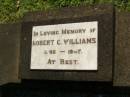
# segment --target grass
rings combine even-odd
[[[31,11],[43,10],[47,10],[49,9],[65,7],[72,6],[80,6],[82,4],[87,5],[100,4],[109,3],[114,4],[116,8],[120,11],[130,11],[130,0],[0,0],[0,23],[1,23],[17,22],[18,21],[23,17],[24,13]]]

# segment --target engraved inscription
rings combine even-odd
[[[31,57],[31,61],[30,68],[33,69],[38,69],[60,70],[97,70],[97,64],[98,66],[97,59],[98,51],[97,53],[98,45],[98,23],[97,21],[93,21],[91,22],[86,22],[72,23],[62,24],[38,26],[33,26],[32,31],[32,40]]]

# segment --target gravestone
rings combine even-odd
[[[109,5],[96,6],[86,7],[75,7],[59,9],[51,10],[43,12],[37,12],[27,13],[24,17],[22,24],[21,42],[20,63],[20,75],[21,79],[33,79],[56,80],[61,80],[84,81],[112,81],[112,68],[114,64],[114,26],[114,10],[113,6]]]
[[[117,12],[116,15],[116,29],[115,44],[115,64],[114,68],[115,66],[114,71],[114,85],[117,86],[130,86],[130,13],[128,12]]]
[[[20,47],[20,31],[21,27],[20,23],[15,23],[17,24],[1,24],[0,27],[0,85],[6,84],[12,82],[18,82],[20,81],[18,77],[19,73],[18,74],[19,70],[19,63]]]
[[[129,24],[130,18],[130,13],[121,13],[117,12],[115,14],[113,6],[109,5],[96,5],[98,6],[84,7],[76,7],[59,9],[40,12],[34,12],[28,13],[23,17],[22,27],[20,23],[16,24],[4,24],[0,25],[0,85],[3,85],[5,87],[0,87],[0,97],[4,95],[4,97],[13,94],[18,96],[19,93],[29,93],[26,95],[37,95],[42,96],[38,93],[40,93],[44,96],[50,93],[56,93],[55,96],[60,95],[64,95],[68,92],[67,96],[81,96],[81,94],[85,95],[97,93],[98,94],[104,94],[104,92],[119,95],[125,94],[125,95],[129,94],[129,88],[125,87],[112,87],[115,86],[130,86],[130,68],[129,64],[130,52],[129,47],[130,49],[130,28]],[[20,82],[21,79],[21,84],[11,84]],[[71,95],[72,90],[75,95]],[[47,87],[51,87],[51,90]],[[44,93],[42,92],[44,87]],[[4,92],[3,94],[2,89]]]

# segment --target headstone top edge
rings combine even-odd
[[[89,16],[93,15],[106,13],[110,14],[113,13],[114,7],[113,5],[109,4],[100,4],[96,5],[83,6],[75,7],[67,7],[56,9],[52,9],[45,11],[41,11],[29,12],[25,13],[24,18],[23,16],[23,21],[21,22],[34,22],[47,20],[52,19],[60,19],[71,18],[80,17]]]

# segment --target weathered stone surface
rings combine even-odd
[[[46,11],[32,12],[26,13],[23,19],[23,21],[27,22],[31,22],[44,21],[52,20],[51,22],[53,23],[53,19],[54,20],[66,19],[64,21],[70,18],[72,18],[70,19],[89,16],[93,16],[92,17],[97,15],[98,16],[105,13],[107,14],[111,14],[113,11],[114,7],[111,5],[104,4],[104,5],[102,4],[100,5],[96,5],[92,6],[92,5],[86,7],[86,6],[77,7],[63,8],[57,9],[53,9]]]
[[[20,24],[1,24],[0,27],[0,85],[3,84],[5,84],[9,82],[17,82],[18,80],[19,61],[20,45]]]
[[[117,12],[116,17],[116,33],[115,38],[116,36],[115,41],[115,59],[114,74],[114,85],[121,86],[130,86],[130,13]]]
[[[23,21],[22,25],[21,42],[21,53],[20,73],[20,77],[23,79],[36,79],[55,80],[64,80],[83,81],[112,81],[112,68],[114,60],[113,59],[113,47],[114,23],[114,10],[113,6],[102,5],[98,5],[98,6],[85,7],[73,8],[65,8],[57,10],[52,10],[45,12],[35,12],[26,14]],[[87,21],[98,21],[99,23],[98,28],[99,26],[98,42],[99,40],[98,47],[98,71],[79,71],[55,70],[30,70],[31,47],[31,36],[32,26],[37,25],[41,25],[58,24],[69,23],[80,22],[84,22]]]

